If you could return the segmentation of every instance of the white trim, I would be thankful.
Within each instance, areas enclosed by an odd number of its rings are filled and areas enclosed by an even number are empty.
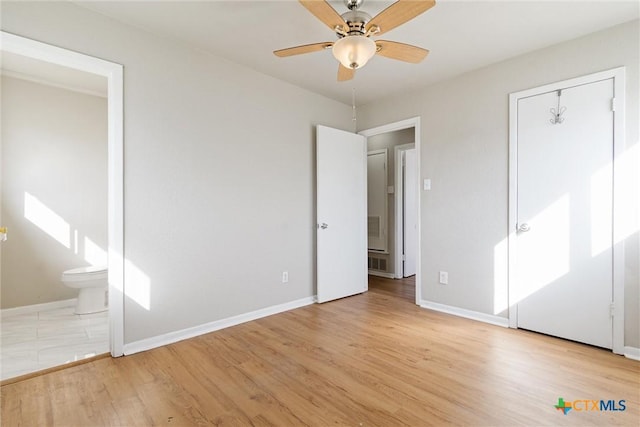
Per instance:
[[[25,314],[36,313],[42,311],[54,310],[57,309],[71,307],[76,306],[77,298],[63,300],[50,302],[4,309],[0,310],[0,317],[2,318]]]
[[[420,116],[407,119],[389,124],[384,125],[358,132],[361,135],[368,137],[399,130],[414,128],[414,140],[417,158],[417,173],[418,181],[417,189],[418,193],[417,197],[418,211],[418,237],[416,280],[416,297],[415,304],[420,305],[422,296],[421,263],[421,250],[422,246],[421,229],[422,218],[421,213],[421,187],[420,183],[421,177],[421,138]]]
[[[408,119],[372,128],[358,132],[358,134],[362,135],[368,138],[369,137],[381,134],[409,128],[419,125],[420,117],[414,117]]]
[[[396,192],[394,211],[396,220],[395,221],[395,247],[394,266],[395,278],[399,279],[403,279],[403,253],[396,248],[403,248],[404,237],[403,222],[396,219],[404,217],[404,203],[403,198],[397,196],[403,194],[403,177],[402,156],[402,152],[412,149],[415,149],[415,143],[409,143],[400,145],[394,147],[395,171],[395,194]]]
[[[640,361],[640,348],[628,346],[625,346],[624,349],[624,353],[623,353],[625,357],[633,360]]]
[[[301,299],[282,304],[272,306],[235,316],[180,330],[125,344],[124,349],[124,354],[128,355],[170,344],[226,328],[298,308],[313,304],[316,296]]]
[[[453,315],[494,325],[507,328],[509,327],[509,319],[495,315],[488,314],[442,304],[424,300],[420,302],[420,307],[444,313]]]
[[[632,196],[623,192],[624,186],[616,184],[623,181],[623,172],[619,162],[625,152],[626,147],[625,138],[625,116],[626,108],[625,95],[626,73],[625,67],[620,67],[607,72],[607,75],[612,75],[614,80],[614,95],[615,99],[613,155],[613,232],[614,240],[620,226],[624,221],[624,200]],[[625,315],[624,311],[625,305],[624,291],[625,287],[625,240],[613,244],[613,294],[612,298],[614,306],[613,329],[613,352],[622,355],[625,351]]]
[[[4,32],[0,31],[0,45],[2,50],[24,56],[107,77],[108,91],[108,249],[110,350],[113,357],[123,355],[124,335],[124,217],[123,176],[124,171],[123,154],[123,71],[122,65]]]
[[[394,274],[385,272],[381,272],[373,270],[368,270],[368,275],[386,278],[391,279],[395,279]]]
[[[618,159],[624,154],[625,146],[625,66],[550,84],[509,94],[509,170],[508,251],[509,321],[509,327],[517,329],[517,301],[512,300],[514,293],[511,288],[516,284],[516,257],[515,234],[517,219],[517,117],[518,111],[517,104],[519,99],[608,79],[614,79],[614,95],[616,99],[616,110],[614,114],[613,169],[614,178],[613,211],[613,235],[616,236],[616,230],[620,223],[623,207],[622,201],[625,197],[620,186],[614,184],[622,179],[621,170],[617,165]],[[624,241],[613,245],[613,302],[614,306],[613,335],[613,352],[617,354],[623,354],[625,350],[624,339]]]

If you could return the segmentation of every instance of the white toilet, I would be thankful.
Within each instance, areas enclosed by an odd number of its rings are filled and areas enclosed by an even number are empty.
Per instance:
[[[64,271],[61,278],[62,282],[69,287],[79,289],[77,303],[75,309],[75,314],[87,314],[101,312],[108,309],[108,276],[107,267],[103,266],[91,266],[72,269]]]

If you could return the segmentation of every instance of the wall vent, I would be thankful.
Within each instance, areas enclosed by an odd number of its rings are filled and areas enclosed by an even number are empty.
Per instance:
[[[383,258],[378,258],[369,256],[368,259],[368,269],[372,270],[383,271],[387,272],[387,260]]]

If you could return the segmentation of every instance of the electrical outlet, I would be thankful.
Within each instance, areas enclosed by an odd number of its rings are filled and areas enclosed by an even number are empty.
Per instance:
[[[287,271],[283,271],[285,272],[282,272],[282,283],[288,283],[289,277],[289,275]]]
[[[448,284],[448,272],[442,271],[440,271],[439,274],[439,283],[444,285]]]

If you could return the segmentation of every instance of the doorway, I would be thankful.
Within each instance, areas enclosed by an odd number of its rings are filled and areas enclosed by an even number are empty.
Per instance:
[[[398,279],[404,277],[405,263],[403,259],[405,243],[405,214],[403,193],[407,190],[413,193],[414,197],[409,197],[410,203],[413,199],[413,215],[409,215],[413,225],[406,227],[410,237],[414,238],[415,250],[410,252],[414,254],[415,276],[415,303],[419,305],[421,301],[420,276],[420,226],[419,222],[420,214],[420,196],[419,191],[420,164],[419,160],[420,156],[420,117],[413,118],[362,131],[358,133],[366,137],[368,141],[384,140],[386,136],[395,132],[408,135],[404,140],[400,139],[388,147],[394,155],[394,159],[387,163],[395,168],[389,174],[394,185],[388,185],[385,196],[393,196],[392,202],[388,203],[390,216],[394,221],[389,221],[388,228],[391,232],[389,250],[381,253],[369,252],[369,258],[375,258],[384,259],[387,264],[392,266],[392,272],[375,273],[376,276]],[[402,159],[407,151],[413,149],[415,164],[410,182],[405,183],[406,176],[405,169],[402,165]],[[382,149],[382,146],[368,144],[368,151]],[[407,265],[407,273],[411,271],[411,266]],[[400,166],[396,165],[400,158]]]
[[[616,108],[616,98],[621,97],[624,73],[621,68],[513,94],[510,100],[510,164],[509,305],[509,322],[511,327],[526,329],[610,349],[617,353],[623,351],[624,292],[621,269],[622,247],[615,244],[613,236],[616,206],[615,191],[616,157],[623,147],[621,125],[623,112]]]
[[[124,275],[123,176],[123,66],[114,63],[4,32],[0,32],[0,43],[3,52],[100,76],[107,78],[107,131],[108,135],[107,196],[107,243],[109,287],[108,299],[109,311],[109,348],[112,356],[117,357],[123,355],[124,334],[123,329],[124,311]]]

